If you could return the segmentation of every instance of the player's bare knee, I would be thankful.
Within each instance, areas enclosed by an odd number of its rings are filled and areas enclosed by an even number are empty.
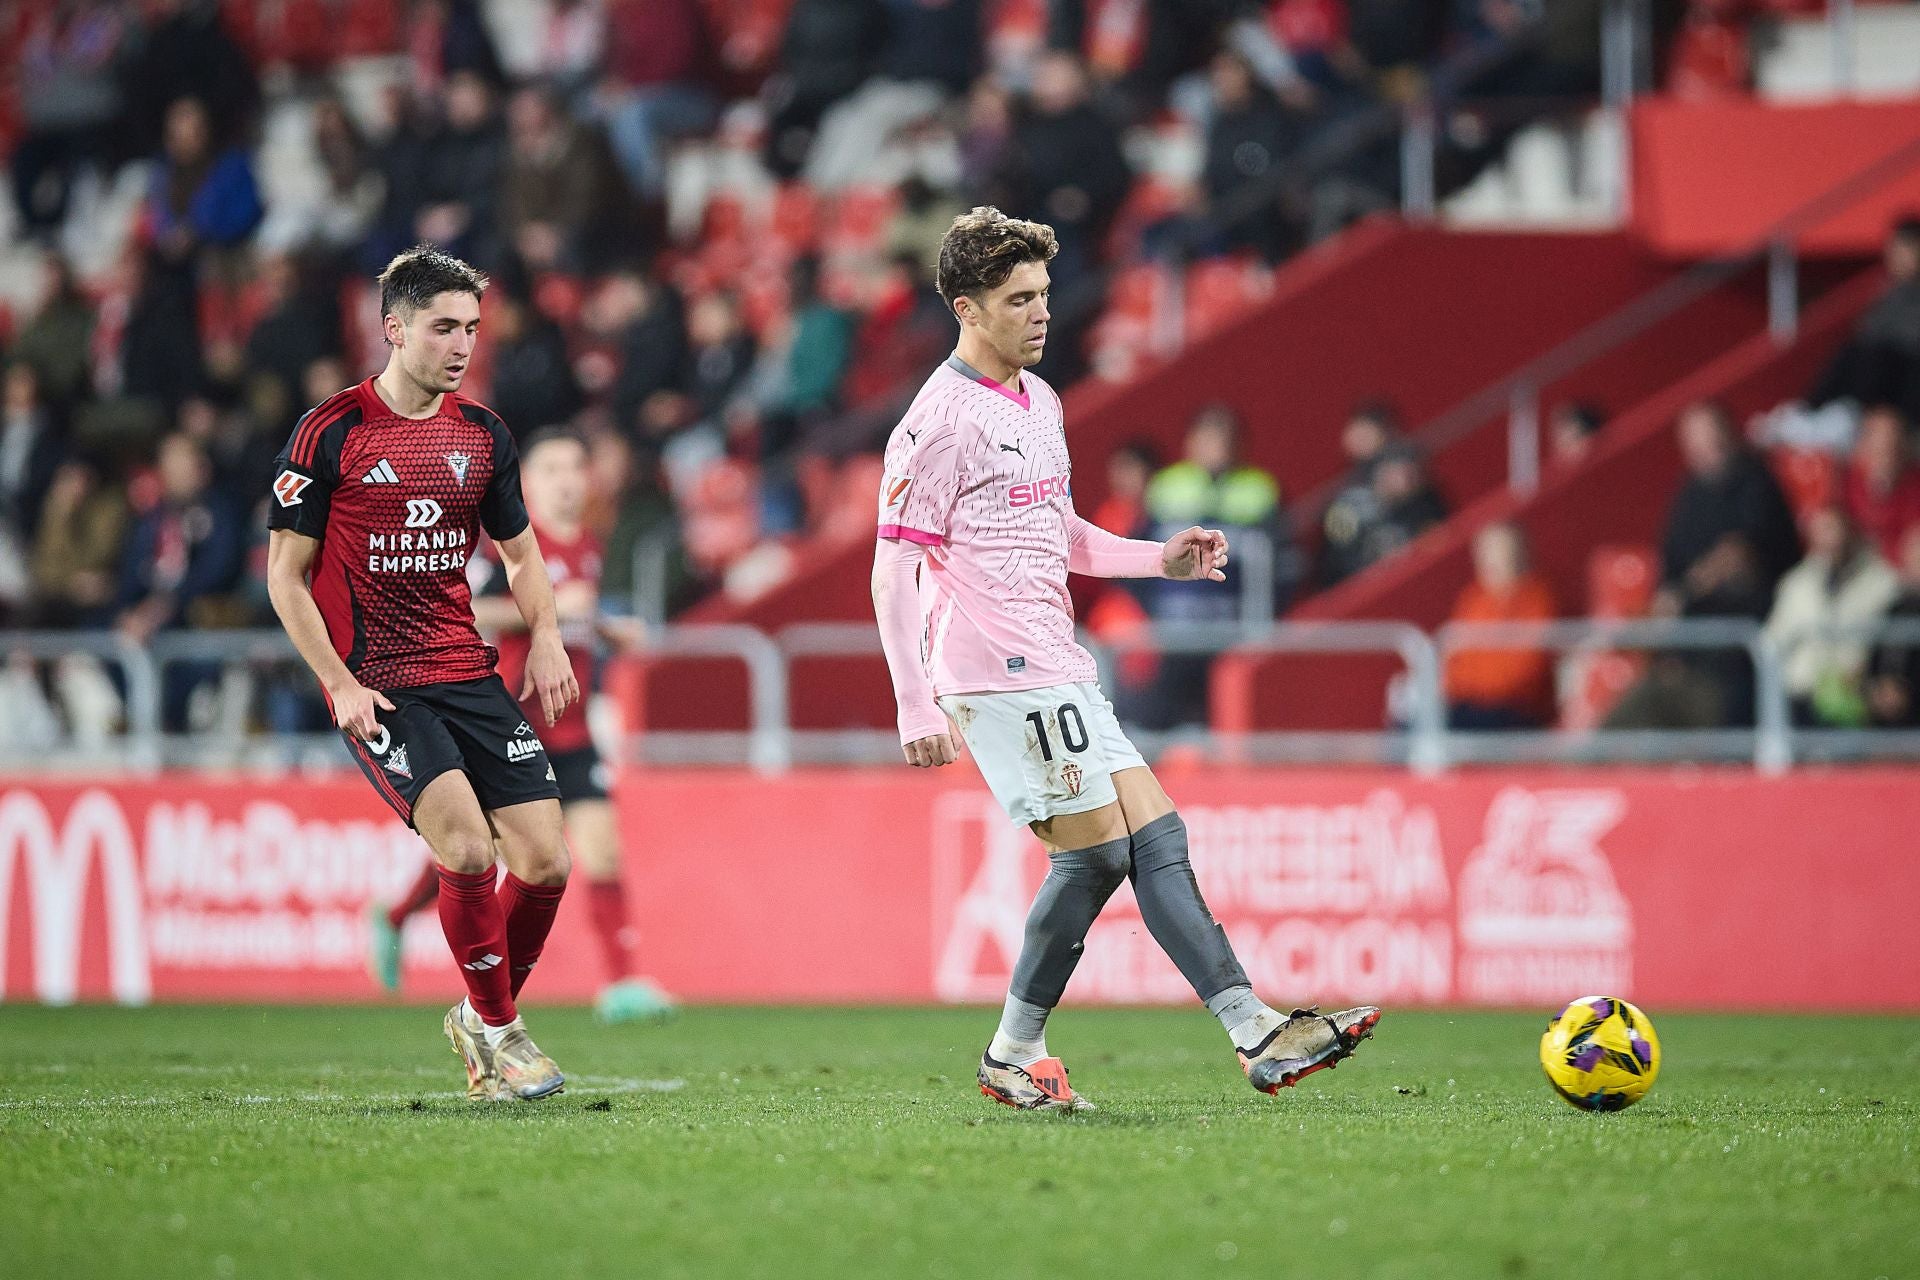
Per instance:
[[[514,873],[529,884],[545,886],[557,886],[566,884],[571,872],[571,855],[565,843],[557,839],[548,844],[538,844],[526,851],[516,860],[523,866]]]
[[[457,874],[476,875],[492,869],[495,860],[492,839],[483,831],[459,831],[441,836],[431,845],[434,856],[442,867]]]

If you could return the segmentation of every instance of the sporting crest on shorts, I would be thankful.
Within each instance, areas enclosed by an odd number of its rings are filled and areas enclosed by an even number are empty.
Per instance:
[[[456,451],[445,454],[445,459],[455,477],[457,486],[463,488],[470,464],[470,458],[468,454]]]
[[[1084,775],[1081,766],[1071,758],[1062,764],[1061,777],[1070,797],[1078,797],[1081,793]]]

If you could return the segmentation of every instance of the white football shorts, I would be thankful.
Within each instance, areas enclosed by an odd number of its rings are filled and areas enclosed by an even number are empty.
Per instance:
[[[1022,691],[945,695],[937,701],[958,729],[993,794],[1015,823],[1023,825],[1061,815],[1092,811],[1117,800],[1111,774],[1146,764],[1118,723],[1110,703],[1094,683],[1084,682]]]

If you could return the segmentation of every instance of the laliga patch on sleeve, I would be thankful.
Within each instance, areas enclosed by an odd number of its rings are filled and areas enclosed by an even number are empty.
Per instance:
[[[283,470],[276,479],[272,487],[279,504],[284,508],[299,505],[303,500],[300,493],[312,483],[311,478],[290,470]]]
[[[911,477],[894,475],[888,472],[884,477],[880,493],[880,511],[883,516],[890,511],[896,511],[904,509],[906,497],[912,483]]]

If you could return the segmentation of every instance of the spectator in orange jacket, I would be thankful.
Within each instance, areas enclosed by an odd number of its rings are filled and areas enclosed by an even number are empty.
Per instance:
[[[1544,727],[1551,718],[1553,703],[1553,662],[1549,653],[1539,649],[1509,648],[1456,651],[1446,661],[1445,686],[1451,727],[1460,730],[1523,729]],[[1557,616],[1554,601],[1545,581],[1530,571],[1525,537],[1515,525],[1498,522],[1481,529],[1473,543],[1475,580],[1462,591],[1449,620],[1459,622],[1545,622]]]

